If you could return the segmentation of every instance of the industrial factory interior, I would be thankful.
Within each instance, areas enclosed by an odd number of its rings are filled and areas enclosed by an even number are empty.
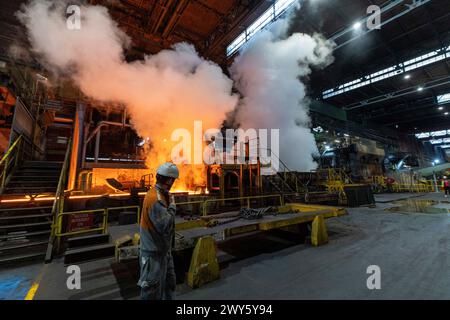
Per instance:
[[[429,300],[450,300],[450,0],[0,0],[0,279],[0,300],[172,300],[176,315],[248,314],[269,315],[277,312],[276,301],[305,300]],[[221,308],[195,307],[199,301],[221,302]]]

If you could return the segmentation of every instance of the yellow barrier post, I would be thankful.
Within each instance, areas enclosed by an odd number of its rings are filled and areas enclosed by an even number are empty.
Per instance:
[[[207,283],[211,282],[220,278],[220,273],[219,266],[216,254],[216,251],[214,239],[212,236],[206,236],[199,239],[198,240],[193,253],[187,278],[188,285],[192,288],[197,288],[202,286]]]
[[[328,235],[326,226],[324,218],[322,215],[319,215],[314,218],[312,225],[311,238],[311,242],[313,246],[319,246],[328,243]]]

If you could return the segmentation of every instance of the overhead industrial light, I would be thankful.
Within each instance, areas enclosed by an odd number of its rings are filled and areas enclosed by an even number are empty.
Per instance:
[[[449,113],[450,112],[446,112],[443,114],[447,116]]]
[[[411,78],[411,75],[408,74],[404,76],[404,80],[405,79],[407,80]]]
[[[320,126],[318,126],[312,129],[312,130],[317,133],[321,133],[325,130]]]
[[[323,91],[322,96],[325,99],[336,96],[361,87],[367,86],[379,81],[397,76],[436,62],[450,58],[450,46],[443,48],[439,48],[430,52],[414,58],[389,67],[371,74],[365,75],[357,79],[345,83],[333,88]],[[450,93],[448,98],[450,101]]]
[[[437,102],[440,104],[442,104],[450,102],[450,93],[446,93],[448,94],[445,94],[437,96]]]
[[[445,108],[441,106],[441,107],[438,108],[439,111],[440,109],[440,111],[444,109]]]
[[[273,3],[270,7],[249,26],[227,46],[227,57],[229,57],[236,52],[256,34],[261,30],[265,28],[271,24],[275,21],[297,2],[296,0],[278,0],[272,1]]]
[[[356,22],[355,24],[354,22],[353,29],[355,30],[359,30],[361,28],[362,24],[360,22]]]
[[[417,91],[421,92],[422,91],[425,89],[421,86],[419,87],[418,87]]]

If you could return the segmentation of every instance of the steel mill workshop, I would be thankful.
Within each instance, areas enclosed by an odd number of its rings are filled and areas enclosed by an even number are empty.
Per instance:
[[[175,300],[170,314],[204,318],[222,314],[270,315],[281,311],[269,300],[450,300],[450,0],[17,0],[0,0],[0,300]],[[197,303],[210,300],[227,302],[215,305]]]

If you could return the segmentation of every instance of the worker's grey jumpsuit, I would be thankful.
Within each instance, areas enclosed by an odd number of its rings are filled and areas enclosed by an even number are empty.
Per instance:
[[[173,237],[174,239],[174,223],[176,208],[174,204],[169,204],[169,196],[162,191],[163,190],[157,186],[148,192],[144,200],[143,210],[140,225],[140,277],[138,284],[141,288],[141,299],[146,300],[172,300],[175,296],[176,281],[173,260],[171,252]]]

